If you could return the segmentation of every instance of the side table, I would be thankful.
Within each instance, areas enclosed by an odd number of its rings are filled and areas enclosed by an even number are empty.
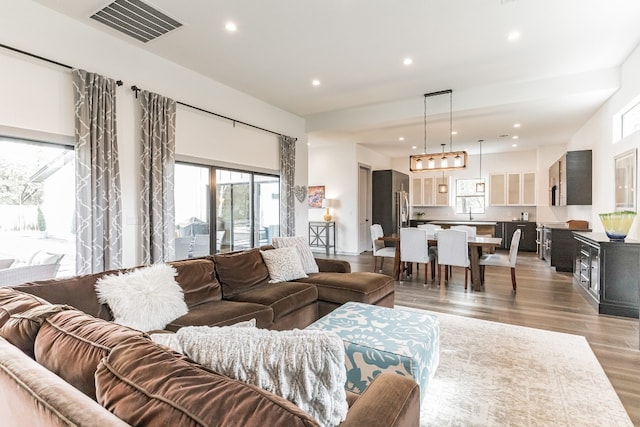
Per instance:
[[[336,246],[335,221],[321,221],[315,222],[311,221],[309,224],[309,247],[320,247],[325,248],[326,255],[329,255],[330,248],[333,248],[333,254],[336,255]]]

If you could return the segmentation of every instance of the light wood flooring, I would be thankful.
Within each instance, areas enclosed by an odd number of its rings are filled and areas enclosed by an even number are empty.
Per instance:
[[[411,279],[396,283],[395,302],[400,305],[517,325],[585,336],[635,425],[640,427],[640,373],[639,320],[598,314],[594,308],[572,284],[572,273],[560,273],[551,268],[534,253],[521,252],[518,256],[516,271],[518,287],[516,294],[512,292],[509,269],[486,267],[484,291],[464,291],[464,270],[455,268],[448,284],[438,287],[437,281],[423,284],[423,267]],[[370,252],[355,256],[337,255],[332,257],[349,261],[353,271],[373,271],[373,258]],[[385,259],[383,271],[386,274],[392,275],[392,259]],[[594,401],[593,411],[598,411],[598,402]],[[513,361],[517,364],[517,354]]]

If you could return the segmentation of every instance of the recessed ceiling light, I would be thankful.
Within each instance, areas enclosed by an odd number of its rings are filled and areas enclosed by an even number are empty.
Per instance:
[[[320,80],[316,79],[312,80],[312,85],[315,86],[319,86],[320,84]]]
[[[405,139],[405,138],[401,136],[401,137],[398,138],[399,141],[404,141]]]
[[[518,144],[514,144],[516,143],[512,144],[512,148],[513,146],[514,148],[518,146]]]
[[[225,29],[229,32],[235,32],[237,29],[237,27],[235,23],[231,21],[228,21],[225,25]]]
[[[452,131],[451,133],[452,135],[456,135],[459,133],[456,131]]]
[[[413,63],[413,59],[409,57],[408,57],[403,60],[403,64],[407,66],[412,64]]]
[[[512,135],[512,139],[516,140],[520,138],[519,137],[518,135],[514,135],[513,137]]]
[[[521,126],[521,124],[520,123],[516,123],[512,126],[515,128],[520,128]]]
[[[507,37],[509,41],[515,41],[519,39],[520,39],[521,34],[517,31],[513,31],[509,33]]]
[[[411,147],[413,150],[417,149],[417,145],[416,147],[415,145]]]

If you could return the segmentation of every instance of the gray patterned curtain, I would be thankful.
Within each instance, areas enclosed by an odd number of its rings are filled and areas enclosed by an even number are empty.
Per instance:
[[[296,139],[282,134],[279,138],[280,170],[280,236],[295,236],[295,213],[294,196],[295,162],[295,147]]]
[[[145,91],[140,91],[139,98],[142,112],[141,123],[141,144],[142,148],[141,163],[141,176],[142,182],[141,201],[142,235],[142,263],[149,264],[172,260],[174,256],[175,226],[174,183],[175,153],[175,128],[176,102],[163,96]]]
[[[116,84],[115,80],[75,68],[72,72],[75,104],[76,172],[76,274],[85,274],[105,271],[110,269],[121,268],[122,254],[121,196],[118,157],[116,125]]]

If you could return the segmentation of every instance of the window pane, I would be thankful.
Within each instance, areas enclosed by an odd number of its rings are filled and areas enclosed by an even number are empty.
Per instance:
[[[485,194],[476,192],[476,184],[484,182],[482,179],[464,179],[456,181],[456,213],[458,214],[485,213]]]
[[[251,248],[253,243],[251,232],[252,217],[250,192],[251,174],[247,173],[218,169],[216,172],[216,209],[221,228],[217,228],[219,232],[224,230],[221,251],[225,252]]]
[[[75,275],[75,156],[72,148],[54,144],[37,143],[7,138],[0,138],[0,218],[0,259],[14,260],[12,267],[27,267],[36,252],[42,251],[63,256],[58,260],[48,256],[53,262],[58,261],[57,268],[53,267],[44,274],[59,277]],[[22,281],[42,279],[46,277],[30,277],[37,271],[23,269]]]
[[[271,244],[273,236],[279,236],[279,178],[272,176],[265,176],[256,174],[254,178],[255,190],[256,221],[254,241],[258,242],[258,246]]]
[[[175,260],[202,256],[210,254],[209,201],[209,168],[183,164],[176,164],[175,173],[175,191],[174,189],[176,227],[175,250]]]
[[[623,138],[639,130],[640,130],[640,102],[626,112],[627,113],[622,114],[622,136]]]

